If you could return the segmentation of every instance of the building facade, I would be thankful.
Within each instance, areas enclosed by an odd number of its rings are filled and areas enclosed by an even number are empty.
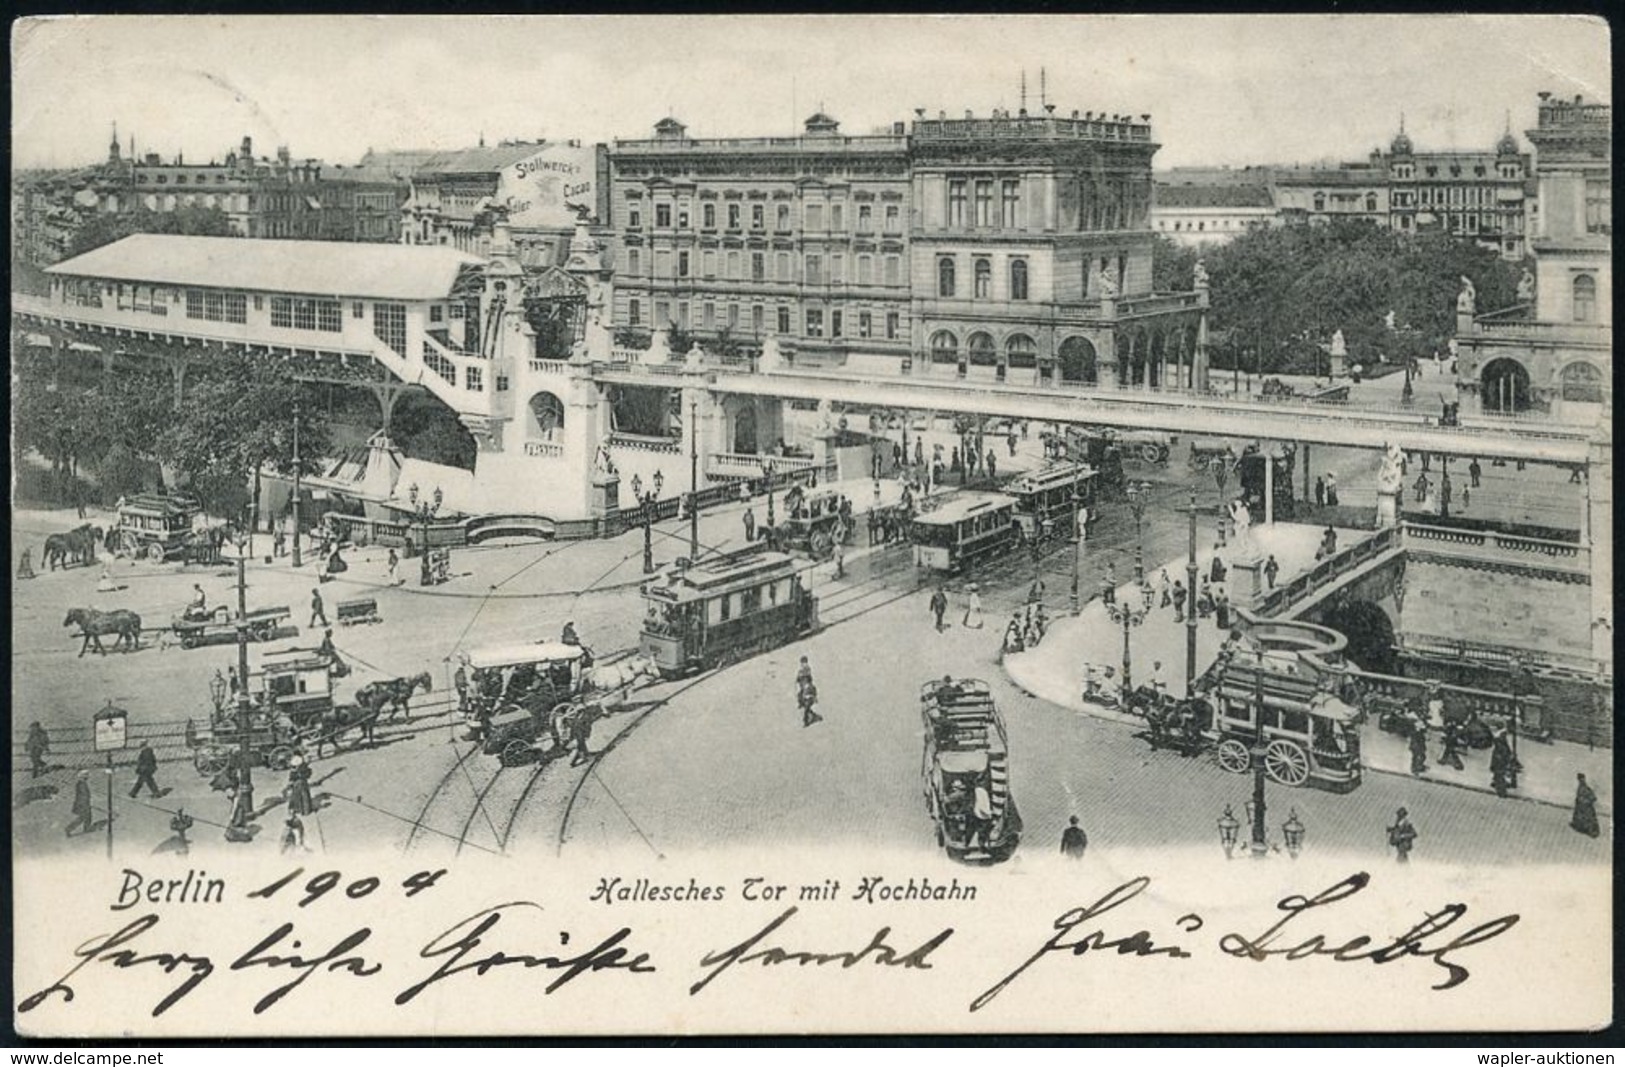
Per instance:
[[[1155,199],[1151,213],[1153,226],[1157,233],[1185,247],[1195,247],[1225,243],[1242,234],[1279,225],[1281,221],[1272,190],[1268,184],[1173,184],[1160,181],[1155,185]]]
[[[1417,152],[1402,126],[1381,161],[1389,184],[1390,226],[1400,232],[1441,232],[1475,242],[1515,261],[1528,253],[1526,222],[1530,175],[1530,157],[1522,153],[1509,128],[1491,152]]]

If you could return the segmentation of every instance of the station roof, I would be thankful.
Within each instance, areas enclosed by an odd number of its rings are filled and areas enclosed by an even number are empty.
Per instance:
[[[447,297],[461,267],[484,263],[484,259],[441,246],[151,234],[135,234],[47,268],[49,274],[148,284],[398,300],[433,300]]]

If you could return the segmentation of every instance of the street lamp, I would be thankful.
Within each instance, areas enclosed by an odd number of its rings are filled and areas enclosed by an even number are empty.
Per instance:
[[[1070,502],[1073,516],[1071,575],[1069,593],[1069,604],[1072,615],[1077,616],[1080,610],[1079,583],[1079,571],[1081,548],[1084,536],[1084,520],[1080,510],[1078,484],[1075,475],[1071,488]]]
[[[1218,822],[1221,841],[1227,860],[1233,858],[1233,851],[1236,844],[1240,826],[1239,821],[1234,817],[1231,805],[1226,805]]]
[[[1224,453],[1218,456],[1213,463],[1213,471],[1219,497],[1218,506],[1218,545],[1223,548],[1227,543],[1225,492],[1229,473],[1231,454],[1227,448]]]
[[[771,528],[775,527],[774,479],[775,465],[772,458],[764,458],[761,465],[766,481],[767,503],[767,525]]]
[[[642,484],[639,476],[634,474],[631,483],[632,493],[640,508],[644,536],[643,557],[643,573],[650,574],[654,572],[652,553],[652,515],[654,506],[659,498],[663,481],[663,475],[658,469],[653,476],[653,489],[646,494],[642,491]]]
[[[1299,819],[1295,808],[1290,808],[1289,817],[1282,827],[1282,833],[1290,857],[1295,860],[1298,856],[1301,850],[1305,833],[1305,827]]]
[[[248,621],[246,606],[246,562],[250,543],[240,534],[237,541],[238,557],[236,562],[238,611],[236,622],[236,635],[238,650],[237,726],[240,743],[236,756],[238,760],[238,807],[234,807],[232,825],[227,832],[228,838],[244,832],[243,828],[235,825],[236,811],[254,812],[251,758],[252,727],[249,688]]]
[[[300,406],[297,399],[293,406],[293,423],[292,440],[293,462],[293,491],[291,515],[292,523],[292,566],[296,568],[302,566],[300,539],[301,516],[300,512],[301,472],[300,443],[299,438]]]
[[[1197,545],[1197,490],[1193,485],[1190,490],[1189,523],[1189,537],[1187,573],[1188,588],[1193,595],[1198,586]],[[1193,697],[1196,675],[1198,632],[1198,611],[1187,612],[1186,669],[1186,697]]]
[[[415,519],[422,528],[422,540],[420,546],[420,586],[429,586],[434,583],[429,559],[429,522],[438,513],[443,501],[442,490],[437,486],[430,500],[420,500],[418,485],[414,482],[409,487],[409,499]]]
[[[1267,832],[1265,824],[1266,810],[1265,762],[1267,751],[1263,723],[1263,655],[1260,647],[1255,665],[1254,692],[1254,739],[1249,754],[1254,777],[1252,801],[1248,805],[1252,828],[1251,851],[1254,859],[1263,858],[1268,854]]]
[[[1126,489],[1128,504],[1135,518],[1136,546],[1135,579],[1141,586],[1145,584],[1144,556],[1142,530],[1143,515],[1149,502],[1149,496],[1153,486],[1148,482],[1129,483]]]
[[[1123,636],[1123,677],[1122,686],[1123,704],[1126,708],[1132,690],[1130,629],[1142,623],[1149,609],[1145,599],[1139,596],[1131,596],[1105,603],[1105,608],[1111,621],[1122,626]]]

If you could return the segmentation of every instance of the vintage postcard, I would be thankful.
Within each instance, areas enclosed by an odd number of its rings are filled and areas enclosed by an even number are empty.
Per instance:
[[[12,23],[12,1026],[30,1038],[989,1032],[1594,1031],[1613,1022],[1612,84],[1607,24],[1583,17],[141,17],[30,18]]]

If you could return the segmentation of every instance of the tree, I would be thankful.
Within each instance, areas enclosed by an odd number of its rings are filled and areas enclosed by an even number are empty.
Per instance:
[[[1154,234],[1152,248],[1153,292],[1187,292],[1192,289],[1194,278],[1194,265],[1200,257],[1195,249],[1187,248],[1161,234]]]
[[[221,209],[186,205],[167,212],[159,212],[143,209],[127,213],[95,215],[78,228],[67,245],[67,256],[73,257],[136,233],[154,233],[211,236],[233,236],[228,216]]]

